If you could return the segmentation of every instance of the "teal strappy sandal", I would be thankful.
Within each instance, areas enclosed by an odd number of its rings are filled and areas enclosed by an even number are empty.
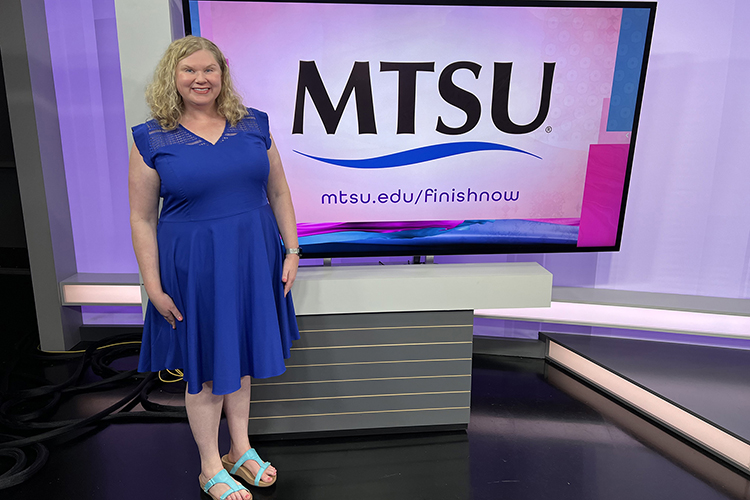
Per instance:
[[[227,496],[236,492],[240,492],[244,490],[250,492],[245,487],[236,481],[224,469],[219,471],[216,475],[204,483],[202,479],[203,475],[199,476],[199,483],[204,492],[210,496],[208,492],[211,487],[221,483],[226,484],[230,489],[221,495],[220,500],[225,500]],[[251,495],[249,500],[253,500]]]
[[[270,462],[263,462],[254,448],[250,448],[236,463],[231,462],[226,454],[222,458],[222,462],[226,470],[231,474],[239,477],[249,484],[259,487],[268,487],[272,485],[276,482],[277,476],[273,476],[271,481],[267,482],[261,480],[266,469],[271,465]],[[240,468],[248,460],[254,460],[260,467],[257,475],[253,475],[247,468]]]

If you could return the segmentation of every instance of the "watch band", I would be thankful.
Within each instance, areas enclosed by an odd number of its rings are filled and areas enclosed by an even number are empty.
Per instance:
[[[290,254],[294,254],[299,256],[300,258],[302,255],[302,251],[300,247],[296,247],[298,248],[290,248],[286,249],[285,254],[289,255]]]

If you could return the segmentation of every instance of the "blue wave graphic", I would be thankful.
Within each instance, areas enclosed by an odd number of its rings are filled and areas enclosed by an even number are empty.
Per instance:
[[[541,157],[526,151],[505,145],[486,142],[471,141],[467,142],[456,142],[431,145],[377,157],[360,159],[339,159],[318,157],[294,150],[294,152],[306,157],[322,162],[334,165],[351,168],[366,168],[370,169],[389,168],[411,165],[447,157],[478,151],[507,151],[525,154],[542,160]]]

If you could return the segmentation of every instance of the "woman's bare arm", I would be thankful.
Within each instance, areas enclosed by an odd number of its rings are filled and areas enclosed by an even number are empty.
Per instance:
[[[273,141],[271,147],[268,151],[268,155],[270,166],[267,191],[269,201],[278,225],[284,244],[287,248],[295,248],[299,246],[298,241],[295,215],[290,191],[287,183],[279,153]],[[299,256],[294,254],[287,254],[284,263],[282,280],[285,284],[285,295],[289,292],[295,279],[299,262]]]
[[[156,170],[149,167],[145,163],[135,143],[131,149],[129,165],[129,185],[130,221],[133,245],[146,290],[150,300],[168,322],[175,328],[175,319],[181,321],[182,317],[170,297],[163,292],[160,278],[158,250],[156,235],[156,227],[158,219],[158,213],[160,178]]]

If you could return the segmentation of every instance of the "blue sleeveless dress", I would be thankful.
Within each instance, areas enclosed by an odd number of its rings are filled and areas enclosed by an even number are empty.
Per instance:
[[[146,164],[160,175],[163,205],[157,228],[160,276],[163,290],[171,296],[183,317],[174,331],[149,300],[145,319],[139,371],[182,369],[191,394],[199,393],[204,382],[213,381],[213,394],[228,394],[239,389],[241,376],[264,378],[280,375],[285,371],[284,359],[289,357],[291,344],[299,335],[291,295],[284,297],[281,278],[284,253],[276,220],[267,200],[266,189],[269,172],[267,149],[271,147],[267,114],[249,107],[249,114],[235,126],[228,124],[215,146],[181,126],[166,132],[154,119],[132,128],[134,141]]]

